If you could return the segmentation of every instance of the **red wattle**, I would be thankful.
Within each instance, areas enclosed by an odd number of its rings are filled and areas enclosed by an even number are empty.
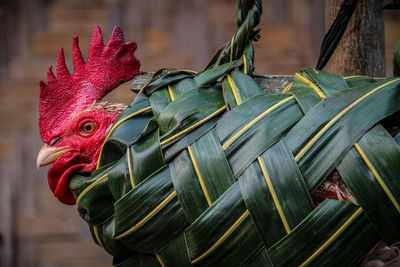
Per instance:
[[[48,174],[48,180],[49,186],[55,197],[64,204],[70,205],[74,205],[76,201],[69,186],[69,180],[71,175],[81,173],[89,173],[95,169],[98,156],[99,156],[100,148],[95,154],[95,155],[91,162],[87,163],[81,163],[84,159],[81,158],[82,154],[77,151],[70,151],[66,153],[56,160],[53,164],[49,169]]]
[[[79,173],[85,166],[85,164],[79,164],[71,167],[65,171],[59,180],[57,185],[54,191],[54,196],[59,199],[62,203],[69,205],[73,205],[77,202],[76,201],[69,186],[69,181],[70,175],[74,174],[75,173]]]
[[[69,178],[73,173],[77,173],[81,172],[87,164],[83,163],[76,164],[80,153],[76,151],[69,151],[56,160],[53,164],[48,171],[48,180],[49,186],[51,190],[58,199],[63,203],[69,205],[75,205],[75,199],[69,187]]]

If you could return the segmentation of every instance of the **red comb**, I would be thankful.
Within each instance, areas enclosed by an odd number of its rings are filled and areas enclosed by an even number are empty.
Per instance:
[[[47,73],[48,84],[40,80],[40,97],[39,112],[40,114],[39,125],[42,138],[47,143],[52,136],[69,117],[72,114],[87,107],[96,101],[100,100],[108,93],[114,89],[122,82],[130,80],[139,73],[140,63],[134,56],[134,52],[137,46],[135,42],[125,42],[122,31],[119,27],[114,27],[109,41],[106,46],[103,43],[103,37],[99,27],[95,25],[93,32],[89,50],[88,61],[85,63],[80,50],[77,35],[73,39],[73,57],[74,73],[71,75],[66,65],[64,55],[63,49],[60,48],[56,64],[57,78],[50,67]]]

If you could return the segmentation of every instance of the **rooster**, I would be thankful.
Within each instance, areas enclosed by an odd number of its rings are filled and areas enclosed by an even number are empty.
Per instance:
[[[390,244],[400,239],[399,170],[398,161],[400,157],[399,134],[394,139],[378,122],[400,110],[400,77],[377,81],[364,76],[343,78],[337,75],[311,69],[303,69],[286,88],[277,88],[284,93],[265,92],[251,75],[253,68],[253,41],[259,39],[258,32],[252,29],[258,24],[262,8],[259,0],[240,1],[236,20],[238,29],[232,39],[216,53],[204,71],[199,73],[186,70],[164,69],[156,72],[129,106],[100,102],[103,97],[122,82],[130,80],[139,74],[140,64],[134,55],[136,43],[124,41],[122,31],[115,27],[105,47],[100,29],[95,26],[86,64],[82,57],[76,36],[73,40],[74,75],[69,74],[61,48],[57,61],[57,78],[50,68],[47,74],[48,83],[40,82],[39,128],[44,145],[37,156],[37,167],[53,164],[48,171],[49,187],[63,204],[76,204],[81,216],[89,225],[94,241],[113,256],[115,266],[179,266],[223,264],[229,266],[256,265],[296,266],[334,264],[341,266],[357,265],[381,238]]]
[[[48,181],[50,189],[61,202],[68,205],[74,205],[76,201],[69,187],[69,177],[77,173],[88,174],[94,170],[98,161],[100,152],[106,136],[119,114],[127,108],[124,104],[113,104],[105,102],[99,102],[107,94],[113,90],[121,83],[132,79],[140,73],[140,62],[134,55],[137,45],[132,41],[125,43],[122,30],[118,27],[114,27],[108,44],[104,47],[102,34],[99,25],[95,25],[89,52],[88,62],[85,63],[80,50],[78,36],[73,37],[73,51],[74,73],[70,74],[65,62],[64,49],[60,48],[57,60],[57,78],[53,73],[51,65],[47,73],[48,84],[42,81],[40,83],[40,103],[39,110],[40,114],[39,127],[42,140],[45,144],[39,151],[36,163],[38,168],[48,165],[53,164],[48,172]],[[315,197],[318,201],[327,197],[350,199],[351,197],[347,190],[336,190],[331,188],[340,182],[332,181],[320,188]],[[324,187],[330,187],[330,190],[324,189]]]
[[[135,42],[125,42],[120,27],[114,28],[108,43],[104,47],[102,34],[99,26],[94,27],[88,60],[85,64],[78,43],[78,36],[73,37],[73,52],[74,74],[70,74],[65,62],[63,48],[60,49],[57,61],[57,78],[50,67],[47,74],[48,84],[42,81],[40,83],[40,103],[39,110],[40,114],[39,127],[42,140],[45,144],[41,149],[37,157],[37,166],[40,167],[54,163],[48,171],[48,183],[55,196],[63,203],[71,205],[75,204],[75,200],[69,188],[69,177],[75,173],[90,173],[95,169],[101,147],[107,133],[117,117],[126,107],[121,104],[110,104],[106,102],[98,102],[108,93],[114,89],[122,82],[130,80],[139,73],[140,63],[133,54],[137,46]]]

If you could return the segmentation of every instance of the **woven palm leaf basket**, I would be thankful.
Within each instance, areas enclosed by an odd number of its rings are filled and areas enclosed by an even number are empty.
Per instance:
[[[400,77],[375,80],[364,76],[344,77],[307,67],[291,78],[252,77],[253,63],[253,40],[259,36],[253,29],[258,24],[262,9],[260,0],[240,0],[236,19],[237,31],[231,40],[217,52],[205,70],[198,72],[170,69],[159,70],[142,88],[140,78],[133,82],[133,88],[141,88],[139,93],[127,109],[120,115],[107,136],[96,170],[90,177],[75,175],[69,184],[76,198],[79,213],[89,225],[94,241],[114,257],[113,266],[352,266],[360,264],[368,252],[382,239],[389,246],[400,239],[400,135],[392,136],[379,122],[400,110]],[[326,199],[316,205],[311,196],[332,172],[337,172],[351,193],[353,201]]]

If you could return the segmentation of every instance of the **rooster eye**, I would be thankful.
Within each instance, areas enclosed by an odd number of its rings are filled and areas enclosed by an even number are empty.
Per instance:
[[[88,135],[92,133],[96,130],[96,124],[93,122],[87,122],[83,124],[82,124],[80,128],[80,133],[83,135]]]
[[[60,141],[60,137],[56,137],[52,139],[51,140],[49,144],[50,146],[54,146],[55,145]]]

